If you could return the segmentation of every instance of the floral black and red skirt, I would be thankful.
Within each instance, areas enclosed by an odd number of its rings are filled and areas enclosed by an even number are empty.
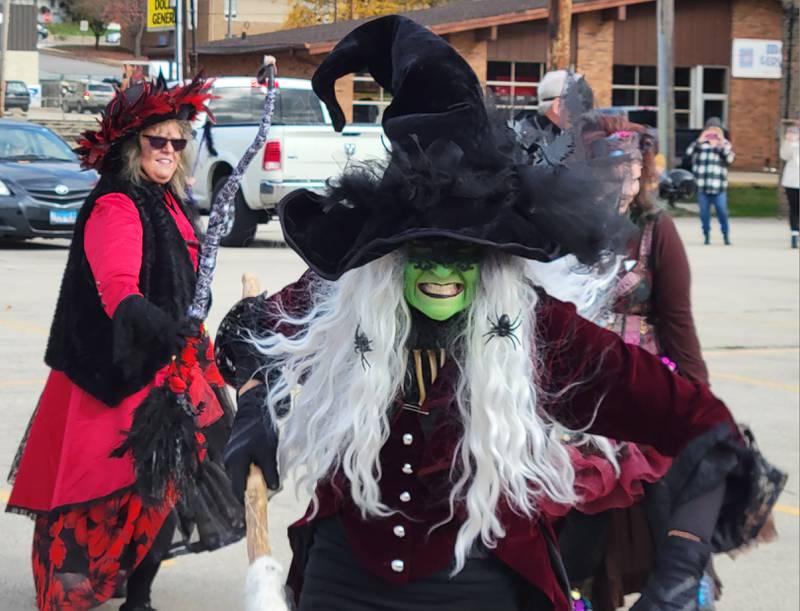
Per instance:
[[[112,409],[73,384],[62,372],[52,371],[12,467],[11,479],[15,483],[6,511],[28,515],[35,520],[32,560],[37,607],[42,611],[82,611],[99,605],[111,598],[146,556],[168,518],[178,525],[164,557],[216,549],[242,539],[245,531],[243,508],[233,495],[223,465],[222,451],[230,432],[233,410],[213,358],[213,348],[206,335],[199,341],[188,342],[182,362],[181,385],[175,379],[174,365],[164,368],[149,386]],[[135,412],[151,389],[167,385],[180,387],[196,415],[198,464],[191,489],[184,489],[179,495],[171,484],[160,502],[142,502],[131,456],[113,457],[114,450],[126,439],[121,431],[130,430]]]
[[[159,507],[144,507],[138,495],[131,491],[117,497],[56,514],[36,517],[33,542],[32,559],[37,608],[43,611],[76,611],[92,608],[108,600],[122,586],[150,549],[154,540],[172,509],[171,505]]]

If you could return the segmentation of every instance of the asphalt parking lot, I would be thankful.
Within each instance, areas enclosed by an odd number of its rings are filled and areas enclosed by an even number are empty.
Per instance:
[[[724,599],[717,607],[724,611],[795,611],[800,608],[799,561],[800,537],[800,449],[800,351],[799,267],[798,251],[788,250],[788,231],[783,220],[733,220],[733,246],[702,246],[698,220],[684,217],[676,221],[688,250],[692,268],[695,317],[715,392],[729,405],[738,419],[751,425],[767,458],[790,473],[790,480],[775,513],[780,538],[772,544],[754,549],[734,559],[719,557],[716,564],[724,582]],[[0,244],[0,395],[3,399],[0,423],[0,471],[5,477],[46,375],[42,358],[67,251],[66,241],[36,241],[22,244]],[[241,543],[218,552],[176,559],[167,563],[156,581],[152,603],[163,611],[241,610],[247,551]],[[305,266],[290,250],[273,246],[280,237],[273,227],[261,227],[255,248],[222,250],[209,323],[212,330],[241,292],[240,277],[243,272],[257,272],[266,290],[275,291],[299,276]],[[0,611],[33,610],[33,590],[29,559],[32,523],[24,518],[4,513],[0,515]],[[284,528],[303,511],[305,501],[296,499],[289,486],[271,502],[270,518],[275,556],[287,567],[290,558]],[[10,485],[0,481],[0,501],[7,501]],[[117,609],[120,600],[100,606],[103,610]]]

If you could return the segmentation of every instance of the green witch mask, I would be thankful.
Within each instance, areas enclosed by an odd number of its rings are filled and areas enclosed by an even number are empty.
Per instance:
[[[408,247],[408,259],[404,271],[404,295],[408,304],[433,320],[444,321],[469,307],[475,296],[479,279],[480,259],[481,252],[479,248],[450,241],[432,241],[412,242]]]

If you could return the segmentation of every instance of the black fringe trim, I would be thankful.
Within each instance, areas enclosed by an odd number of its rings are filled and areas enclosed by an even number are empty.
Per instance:
[[[153,389],[135,411],[132,426],[125,441],[111,453],[112,457],[121,457],[130,452],[134,461],[136,477],[136,489],[145,505],[163,504],[171,485],[181,497],[191,493],[199,464],[197,431],[192,408],[184,394],[175,394],[167,385]]]

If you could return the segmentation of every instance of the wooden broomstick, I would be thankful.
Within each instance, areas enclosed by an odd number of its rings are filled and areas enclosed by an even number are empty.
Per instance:
[[[245,511],[247,538],[247,549],[250,566],[247,574],[245,604],[246,611],[288,611],[283,585],[283,568],[271,555],[268,526],[268,506],[267,487],[261,471],[257,466],[251,465],[245,492]],[[261,293],[259,281],[254,275],[245,273],[242,278],[243,290],[243,298],[256,296]]]

